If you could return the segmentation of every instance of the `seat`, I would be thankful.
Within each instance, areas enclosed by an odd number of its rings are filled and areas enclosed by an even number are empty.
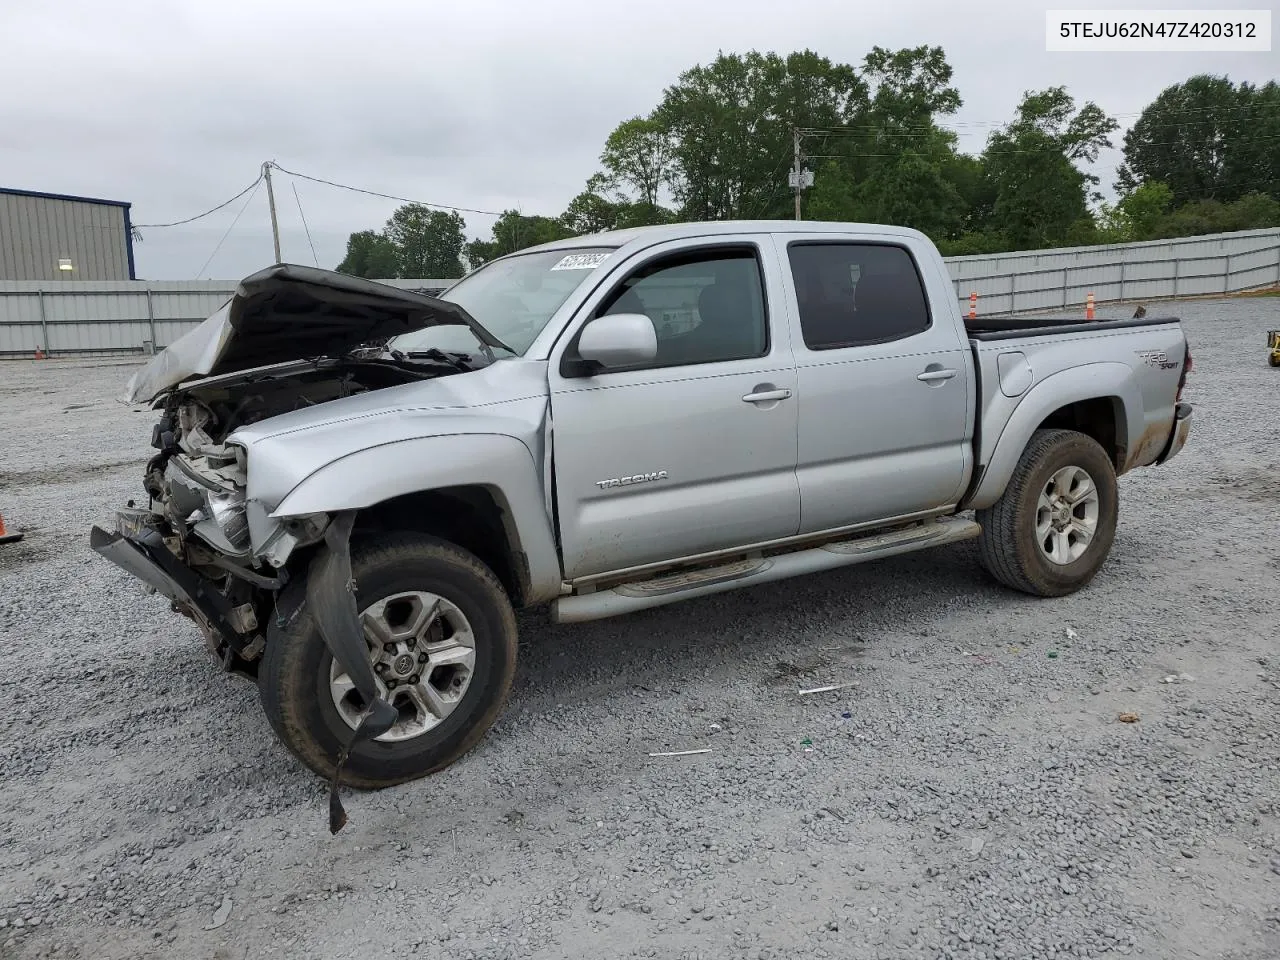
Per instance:
[[[764,332],[759,322],[748,290],[735,283],[715,282],[703,289],[698,296],[699,324],[685,337],[697,358],[694,362],[706,362],[755,356],[764,353]]]

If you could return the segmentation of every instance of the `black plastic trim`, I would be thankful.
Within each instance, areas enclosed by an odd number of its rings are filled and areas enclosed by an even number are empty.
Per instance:
[[[1057,334],[1082,333],[1173,324],[1180,324],[1180,319],[1175,317],[1136,318],[1098,321],[1081,321],[1074,318],[1028,318],[1010,317],[1008,322],[1019,324],[1004,329],[980,326],[975,329],[966,326],[966,331],[970,339],[985,342],[999,341]]]

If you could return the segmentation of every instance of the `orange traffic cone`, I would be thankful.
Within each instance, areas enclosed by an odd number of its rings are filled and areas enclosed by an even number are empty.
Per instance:
[[[21,533],[11,533],[7,531],[2,515],[0,515],[0,544],[15,542],[19,541],[25,536]]]

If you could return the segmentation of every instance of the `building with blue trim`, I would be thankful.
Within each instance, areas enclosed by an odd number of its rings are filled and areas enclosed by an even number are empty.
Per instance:
[[[0,280],[28,280],[54,283],[71,280],[103,281],[136,279],[130,209],[127,202],[0,187]]]

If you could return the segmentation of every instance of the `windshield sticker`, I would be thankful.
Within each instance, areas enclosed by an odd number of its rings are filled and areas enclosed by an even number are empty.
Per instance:
[[[589,270],[594,269],[607,259],[610,252],[599,253],[579,254],[565,256],[549,269],[554,270]]]

